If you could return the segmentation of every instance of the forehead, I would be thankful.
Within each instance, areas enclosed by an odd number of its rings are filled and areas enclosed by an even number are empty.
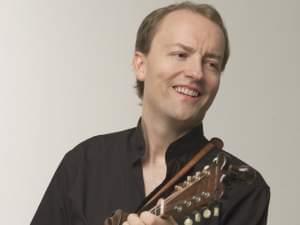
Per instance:
[[[197,48],[201,46],[205,43],[206,47],[214,51],[224,51],[225,40],[223,31],[221,29],[217,24],[207,18],[203,16],[198,13],[183,9],[181,10],[177,10],[170,13],[164,17],[158,26],[155,34],[152,41],[152,45],[160,45],[176,43],[181,42],[187,45]]]

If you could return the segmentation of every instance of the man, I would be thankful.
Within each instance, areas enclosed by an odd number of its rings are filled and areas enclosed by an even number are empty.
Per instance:
[[[118,208],[130,213],[123,225],[169,225],[177,223],[171,218],[163,218],[154,215],[149,212],[144,212],[138,215],[134,213],[139,206],[155,193],[208,142],[202,132],[202,121],[208,109],[214,100],[220,84],[221,73],[224,69],[229,55],[229,43],[226,30],[219,14],[214,8],[208,5],[186,2],[172,5],[154,11],[145,18],[138,30],[135,53],[133,59],[133,66],[137,81],[137,91],[142,101],[142,115],[137,127],[129,130],[94,137],[80,144],[66,155],[55,174],[50,184],[31,224],[36,225],[57,225],[80,224],[99,225]],[[266,224],[269,199],[269,188],[258,172],[255,180],[250,184],[236,182],[225,188],[224,195],[218,204],[221,214],[205,215],[198,224],[251,225],[262,225]],[[215,149],[197,164],[191,173],[208,163],[219,153],[224,151]],[[240,166],[244,163],[230,155],[232,162]]]

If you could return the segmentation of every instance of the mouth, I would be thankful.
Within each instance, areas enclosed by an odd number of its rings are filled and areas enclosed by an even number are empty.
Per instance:
[[[200,96],[200,92],[197,90],[184,86],[173,86],[173,88],[177,93],[187,96],[191,97],[196,98]]]

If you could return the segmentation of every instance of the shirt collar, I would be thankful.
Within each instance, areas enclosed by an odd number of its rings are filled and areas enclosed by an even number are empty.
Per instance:
[[[186,161],[187,158],[191,158],[191,156],[195,154],[198,150],[209,141],[204,137],[202,124],[195,127],[186,134],[173,142],[169,146],[166,153],[166,161],[167,163],[175,159],[181,161],[181,160]],[[144,156],[145,152],[145,141],[143,136],[143,132],[141,124],[141,117],[138,122],[137,127],[133,131],[131,138],[130,145],[130,149],[132,157],[132,163],[135,163],[140,160]]]

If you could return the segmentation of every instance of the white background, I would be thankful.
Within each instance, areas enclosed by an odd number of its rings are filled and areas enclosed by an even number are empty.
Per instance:
[[[159,0],[144,1],[138,0],[112,1],[92,0],[0,0],[0,182],[0,212],[1,224],[21,225],[29,224],[48,184],[61,159],[66,152],[88,137],[131,127],[136,124],[140,113],[139,101],[135,94],[131,61],[137,27],[145,15],[154,9],[175,2]],[[242,1],[227,0],[225,1],[205,1],[213,4],[222,14],[229,31],[232,53],[227,69],[223,75],[220,92],[205,121],[205,129],[208,137],[217,136],[224,140],[226,149],[258,169],[263,175],[271,188],[271,201],[268,224],[277,225],[291,225],[298,224],[299,178],[298,170],[300,129],[298,116],[300,115],[299,99],[300,95],[299,52],[300,28],[299,1],[260,0]]]

